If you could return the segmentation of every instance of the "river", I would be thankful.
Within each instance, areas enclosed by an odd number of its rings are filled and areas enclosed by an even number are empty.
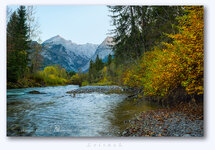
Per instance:
[[[122,113],[127,111],[122,110],[124,106],[119,108],[122,104],[126,106],[127,103],[123,103],[127,95],[121,94],[106,94],[94,92],[92,93],[86,93],[78,94],[74,97],[73,95],[65,93],[71,90],[78,89],[80,86],[70,85],[67,86],[43,87],[34,88],[12,89],[7,89],[7,135],[10,136],[86,136],[84,137],[93,136],[113,136],[117,134],[113,133],[118,131],[121,127],[122,122],[118,122],[115,120],[121,120],[113,117],[119,117],[125,119],[121,116],[129,116]],[[47,94],[30,94],[27,92],[35,90],[46,93]],[[143,109],[150,110],[154,108],[145,104]],[[127,109],[132,110],[136,109],[137,106],[126,108]]]

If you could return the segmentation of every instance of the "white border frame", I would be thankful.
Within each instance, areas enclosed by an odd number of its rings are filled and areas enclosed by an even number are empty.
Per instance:
[[[200,150],[205,149],[209,150],[215,148],[215,116],[215,98],[213,87],[215,84],[215,67],[213,66],[215,63],[215,49],[213,48],[215,43],[214,37],[215,33],[215,0],[116,0],[89,0],[91,1],[83,0],[1,0],[0,3],[0,148],[5,149],[26,150],[30,149],[34,150],[43,149],[50,149],[55,150],[60,149],[79,150],[84,150],[119,149],[124,149],[128,150],[133,149],[157,149],[172,150],[191,149]],[[36,5],[100,5],[145,5],[204,5],[205,23],[204,41],[205,47],[205,99],[205,121],[205,136],[202,138],[186,138],[178,137],[180,138],[168,137],[138,138],[81,138],[51,137],[47,138],[41,137],[26,137],[24,138],[20,137],[14,138],[6,137],[6,31],[6,6],[11,4]]]

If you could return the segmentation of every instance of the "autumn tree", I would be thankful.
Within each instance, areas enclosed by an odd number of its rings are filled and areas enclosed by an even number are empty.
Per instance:
[[[166,47],[164,49],[160,49],[160,47],[154,47],[154,51],[147,52],[141,60],[140,64],[127,70],[124,74],[123,79],[125,84],[132,87],[144,87],[144,94],[154,96],[152,95],[165,96],[170,95],[175,90],[179,87],[184,87],[191,96],[195,95],[199,95],[203,94],[203,57],[204,59],[203,50],[203,29],[204,25],[203,18],[203,6],[194,6],[192,7],[185,7],[185,15],[181,17],[178,17],[179,23],[178,28],[180,33],[174,34],[167,34],[165,35],[172,39],[172,42],[165,42],[162,44]]]

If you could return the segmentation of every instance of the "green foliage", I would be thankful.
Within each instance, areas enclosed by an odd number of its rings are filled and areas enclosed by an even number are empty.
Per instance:
[[[87,81],[83,81],[81,84],[81,86],[85,86],[89,85],[89,82]]]
[[[71,71],[67,74],[71,77],[77,73],[73,71]]]
[[[95,61],[95,64],[91,59],[90,64],[89,71],[88,80],[88,81],[92,83],[93,82],[98,82],[100,79],[102,75],[101,69],[102,70],[104,66],[104,63],[103,63],[101,58],[100,60],[98,54]]]
[[[76,74],[72,76],[70,80],[71,82],[71,84],[73,84],[81,86],[89,85],[88,78],[88,73],[84,74],[85,73],[76,73]]]
[[[42,66],[42,64],[43,58],[41,54],[42,52],[42,46],[40,44],[36,43],[31,43],[30,46],[31,50],[31,54],[29,55],[30,63],[30,69],[31,73],[34,73],[38,71]]]
[[[29,86],[33,85],[37,86],[32,79],[30,79],[33,75],[35,73],[40,69],[42,60],[42,56],[41,55],[42,49],[41,45],[35,43],[31,41],[32,35],[34,33],[36,33],[35,28],[33,28],[32,24],[35,21],[33,15],[34,15],[32,11],[27,10],[25,6],[20,6],[18,9],[13,12],[8,21],[7,26],[7,81],[9,85],[13,85],[11,83],[15,84],[19,87],[26,87],[27,85],[27,81],[29,81]],[[8,86],[11,87],[13,86]]]
[[[59,65],[54,65],[56,66],[51,66],[45,67],[43,71],[38,71],[38,72],[34,74],[34,79],[38,82],[43,83],[48,86],[49,85],[61,85],[65,84],[69,82],[68,80],[68,76],[65,69],[60,67]]]
[[[81,86],[82,82],[82,80],[79,74],[76,74],[72,76],[71,79],[72,84],[79,85]]]
[[[110,65],[112,61],[112,55],[109,54],[108,57],[107,66],[111,66]]]
[[[17,82],[19,78],[20,79],[24,77],[25,73],[29,72],[28,71],[28,54],[27,50],[29,49],[28,33],[28,29],[26,17],[26,10],[24,6],[20,6],[17,11],[13,12],[9,21],[7,25],[7,68],[8,82]]]
[[[169,41],[170,39],[169,37],[163,36],[163,33],[174,33],[178,32],[177,28],[175,27],[178,23],[176,17],[183,15],[182,11],[182,7],[176,6],[109,6],[109,10],[113,13],[112,18],[113,25],[115,28],[113,31],[114,36],[114,40],[116,44],[113,48],[115,52],[115,58],[117,64],[133,64],[136,60],[140,59],[145,52],[151,50],[155,45],[159,45],[163,41]]]

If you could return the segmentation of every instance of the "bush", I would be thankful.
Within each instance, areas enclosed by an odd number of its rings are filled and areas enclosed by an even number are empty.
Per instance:
[[[89,82],[87,81],[83,81],[85,82],[82,82],[81,86],[85,86],[89,85]]]
[[[43,83],[48,86],[49,85],[60,85],[68,83],[66,71],[65,69],[58,66],[49,66],[45,68],[44,69],[43,71],[39,71],[37,72],[33,75],[34,79],[36,82]]]

